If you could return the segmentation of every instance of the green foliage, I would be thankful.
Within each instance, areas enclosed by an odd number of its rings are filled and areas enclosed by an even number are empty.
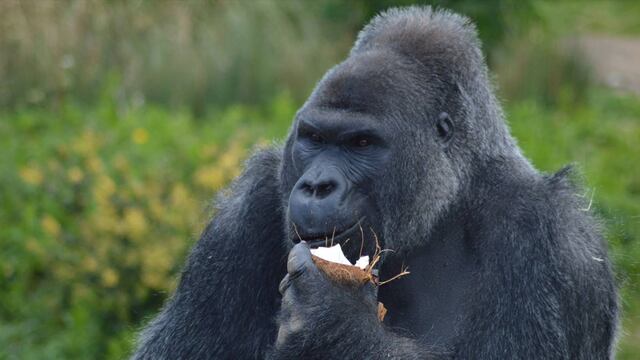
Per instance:
[[[205,211],[208,199],[239,173],[242,162],[252,144],[283,136],[296,108],[288,96],[280,96],[262,111],[235,105],[196,122],[187,112],[171,112],[150,106],[119,113],[113,102],[104,102],[94,110],[65,104],[59,112],[24,110],[0,116],[0,138],[4,155],[0,163],[0,237],[3,251],[0,255],[0,358],[121,358],[130,348],[134,332],[146,316],[156,311],[175,284],[175,278],[187,250],[208,217]]]

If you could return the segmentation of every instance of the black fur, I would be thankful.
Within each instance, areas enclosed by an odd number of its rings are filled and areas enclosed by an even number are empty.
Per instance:
[[[297,116],[285,147],[259,152],[247,162],[245,172],[218,203],[218,211],[190,255],[177,292],[141,335],[135,359],[180,358],[269,358],[280,359],[315,358],[367,359],[382,358],[541,359],[604,359],[613,357],[618,311],[616,287],[601,232],[565,169],[550,177],[539,173],[521,154],[506,125],[490,84],[475,29],[468,19],[448,12],[413,7],[391,10],[378,16],[362,31],[348,58],[325,75]],[[378,288],[350,289],[330,282],[311,262],[307,243],[292,244],[296,237],[292,222],[301,222],[302,237],[328,233],[334,222],[348,223],[364,213],[363,227],[377,234],[384,247],[396,250],[385,254],[380,270],[383,281],[398,273],[404,263],[412,274]],[[316,141],[301,124],[310,122],[330,129],[367,127],[379,134],[379,143],[356,155],[330,141]],[[378,299],[389,309],[383,325],[377,321],[375,307]],[[352,254],[356,242],[347,231],[338,241]],[[372,250],[372,235],[363,231],[361,240],[367,254]],[[317,181],[334,189],[319,197]]]
[[[216,215],[190,254],[177,291],[160,314],[148,326],[141,335],[138,349],[133,358],[146,359],[223,359],[264,358],[265,350],[273,343],[277,330],[274,317],[279,305],[278,283],[285,273],[286,248],[282,240],[284,236],[281,204],[279,194],[277,174],[281,155],[273,150],[257,153],[247,162],[245,172],[233,185],[230,194],[219,198]]]

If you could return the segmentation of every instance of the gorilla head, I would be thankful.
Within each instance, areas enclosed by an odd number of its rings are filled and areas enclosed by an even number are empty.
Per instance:
[[[356,257],[364,234],[366,252],[373,250],[372,233],[377,234],[385,247],[401,251],[414,244],[422,243],[439,217],[456,202],[461,191],[469,186],[474,163],[482,161],[481,157],[521,156],[506,127],[487,80],[487,72],[473,25],[462,18],[433,17],[431,22],[425,22],[422,11],[391,11],[377,18],[362,31],[349,57],[326,74],[297,115],[284,152],[282,190],[288,210],[289,236],[295,242],[299,237],[317,246],[333,236],[352,257]]]

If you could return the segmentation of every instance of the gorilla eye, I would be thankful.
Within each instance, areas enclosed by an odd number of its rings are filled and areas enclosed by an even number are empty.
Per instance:
[[[370,143],[368,139],[364,138],[360,138],[358,139],[357,140],[357,146],[360,147],[366,147],[370,145]]]
[[[365,148],[371,145],[372,141],[369,137],[360,135],[361,136],[356,136],[350,139],[349,141],[351,145],[352,146],[358,148]]]
[[[315,133],[313,133],[309,136],[312,141],[318,143],[322,142],[322,138],[319,134]]]
[[[449,141],[453,135],[453,124],[450,118],[448,113],[443,112],[438,116],[438,120],[436,126],[438,134],[443,140],[445,143]]]

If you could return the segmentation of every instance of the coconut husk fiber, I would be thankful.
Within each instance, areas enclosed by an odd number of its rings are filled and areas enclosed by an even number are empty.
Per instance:
[[[343,285],[358,287],[363,285],[370,281],[373,281],[373,277],[370,272],[359,268],[355,266],[341,264],[325,260],[314,255],[312,255],[312,259],[318,268],[325,273],[325,275],[333,281]]]
[[[374,234],[376,242],[376,250],[372,259],[367,266],[363,269],[356,266],[343,264],[329,261],[312,254],[312,260],[319,269],[332,281],[342,285],[358,288],[370,282],[377,287],[401,277],[410,273],[404,267],[399,274],[385,281],[380,282],[377,275],[377,271],[373,271],[375,266],[380,260],[382,251],[376,235]],[[383,303],[378,302],[377,313],[378,319],[382,322],[387,312]]]

